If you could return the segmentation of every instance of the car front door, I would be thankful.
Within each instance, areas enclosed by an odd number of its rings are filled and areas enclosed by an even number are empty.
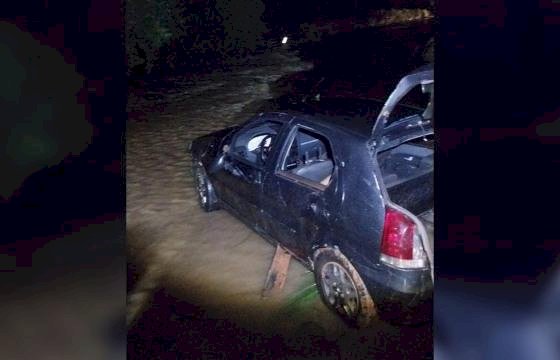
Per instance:
[[[259,224],[260,203],[263,181],[263,177],[266,167],[266,154],[272,147],[283,125],[281,122],[269,121],[257,121],[242,129],[234,136],[225,153],[222,166],[214,175],[216,189],[221,200],[245,220],[255,225]]]
[[[329,206],[336,180],[336,169],[331,144],[325,136],[311,129],[302,126],[296,125],[290,132],[277,158],[274,171],[267,172],[264,179],[262,205],[265,221],[266,231],[292,251],[303,258],[307,256],[314,240],[320,232],[329,226],[331,212]]]

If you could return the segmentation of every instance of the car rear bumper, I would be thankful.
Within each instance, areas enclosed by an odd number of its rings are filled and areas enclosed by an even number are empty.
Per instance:
[[[433,291],[433,285],[429,269],[411,270],[405,270],[399,269],[383,264],[372,267],[358,264],[354,264],[380,312],[388,316],[395,317],[403,317],[404,315],[417,314],[422,318],[426,315],[431,317],[431,302]]]

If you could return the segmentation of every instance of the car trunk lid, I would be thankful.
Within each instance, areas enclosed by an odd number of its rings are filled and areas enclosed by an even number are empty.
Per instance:
[[[370,143],[376,151],[381,151],[392,148],[412,139],[428,135],[433,133],[432,115],[433,93],[433,66],[427,65],[402,78],[386,101],[373,126],[370,139]],[[426,108],[417,107],[401,103],[401,100],[410,94],[412,90],[420,85],[422,86],[422,92],[430,96],[430,100]]]

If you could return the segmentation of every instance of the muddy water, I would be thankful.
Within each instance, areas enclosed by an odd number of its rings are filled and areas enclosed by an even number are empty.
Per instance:
[[[131,295],[131,317],[136,316],[134,307],[141,307],[150,295],[150,291],[163,285],[181,294],[194,297],[194,301],[229,313],[234,306],[251,304],[253,311],[261,307],[272,306],[273,301],[260,301],[260,293],[273,251],[272,247],[251,230],[223,210],[207,214],[199,209],[191,178],[190,157],[186,150],[188,141],[200,135],[238,123],[252,114],[253,106],[270,97],[269,84],[288,73],[308,69],[309,65],[304,63],[292,54],[265,54],[258,60],[259,66],[250,66],[227,73],[216,73],[205,78],[187,81],[169,79],[174,88],[156,88],[130,100],[130,111],[135,115],[127,129],[127,239],[131,261],[141,268],[143,274]],[[293,261],[285,293],[298,288],[307,273],[299,263]]]
[[[256,57],[250,65],[229,72],[215,73],[196,79],[167,79],[161,83],[132,91],[129,102],[130,121],[127,128],[126,165],[127,189],[127,241],[132,281],[129,293],[128,320],[131,325],[129,336],[129,357],[150,358],[168,351],[181,353],[178,358],[224,357],[251,352],[258,358],[276,358],[282,354],[303,355],[338,358],[341,348],[352,349],[355,358],[374,354],[383,355],[390,348],[407,357],[420,358],[431,348],[431,331],[428,327],[416,328],[397,327],[382,322],[366,332],[358,332],[349,328],[323,305],[316,292],[312,274],[293,259],[283,295],[274,299],[261,299],[261,293],[274,248],[258,235],[224,210],[205,214],[198,205],[190,168],[191,160],[185,149],[188,141],[199,136],[243,121],[271,96],[270,85],[283,76],[310,69],[310,64],[303,62],[294,52],[273,52]]]

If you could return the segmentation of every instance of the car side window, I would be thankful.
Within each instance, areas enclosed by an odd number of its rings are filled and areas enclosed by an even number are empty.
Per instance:
[[[334,171],[334,161],[332,149],[329,142],[323,135],[302,128],[298,128],[290,141],[290,144],[283,158],[279,171],[281,175],[301,180],[311,185],[317,185],[320,187],[325,187],[329,185]]]
[[[237,157],[243,159],[244,161],[257,166],[262,166],[266,161],[271,151],[274,144],[274,141],[282,126],[282,123],[274,121],[264,121],[252,125],[240,131],[237,135],[231,147],[231,153]]]

